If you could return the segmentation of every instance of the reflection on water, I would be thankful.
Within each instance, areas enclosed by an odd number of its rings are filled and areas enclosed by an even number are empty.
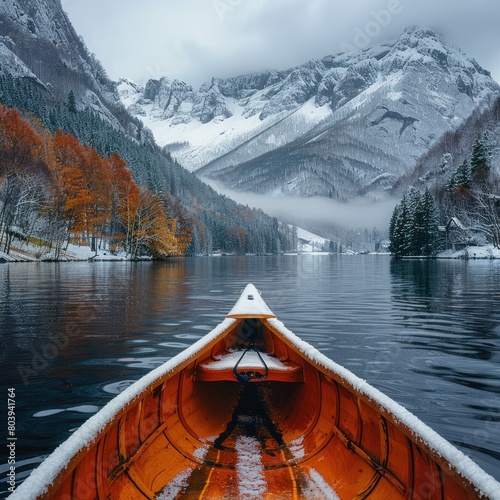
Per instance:
[[[500,263],[492,261],[465,262],[443,261],[396,261],[380,256],[286,256],[278,257],[208,258],[177,260],[164,263],[124,263],[0,264],[0,359],[2,363],[2,387],[16,386],[18,478],[22,478],[48,453],[99,408],[135,380],[196,341],[223,319],[248,281],[257,285],[270,307],[290,329],[332,358],[391,396],[471,456],[489,472],[500,479],[500,310]],[[2,492],[5,486],[5,471],[0,467]]]
[[[484,261],[470,263],[459,261],[393,261],[391,266],[393,310],[400,313],[395,321],[402,326],[397,339],[409,364],[405,379],[415,375],[422,385],[415,388],[415,395],[425,394],[426,409],[411,408],[435,429],[468,453],[488,471],[496,477],[500,477],[500,313],[498,305],[500,297],[500,266],[498,262]],[[405,406],[411,407],[411,398],[400,398]],[[422,351],[422,355],[416,355],[416,351]]]
[[[82,405],[80,406],[67,408],[65,409],[56,409],[48,410],[37,412],[32,416],[37,417],[45,417],[53,415],[67,411],[74,411],[82,413],[96,413],[100,408],[96,406],[92,405]]]

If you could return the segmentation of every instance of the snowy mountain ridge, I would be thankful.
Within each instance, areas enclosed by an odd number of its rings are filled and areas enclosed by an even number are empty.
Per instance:
[[[77,34],[63,9],[60,0],[7,0],[0,3],[0,74],[33,79],[44,89],[53,102],[66,102],[70,91],[74,93],[78,109],[92,109],[116,128],[134,127],[124,115],[125,111],[116,90],[116,85],[107,75],[100,62],[89,52],[82,39]]]
[[[269,71],[226,79],[214,78],[197,91],[183,82],[166,78],[150,80],[143,88],[123,79],[118,84],[118,92],[127,109],[152,130],[158,143],[164,147],[189,170],[224,183],[228,187],[280,196],[295,195],[304,196],[319,195],[345,200],[361,195],[379,197],[401,177],[414,169],[419,159],[448,132],[455,130],[476,111],[487,108],[500,93],[500,88],[487,72],[460,50],[451,46],[432,30],[411,26],[395,41],[378,44],[363,50],[324,57],[284,71]]]
[[[150,82],[143,88],[127,80],[120,80],[118,88],[122,101],[130,113],[140,118],[147,127],[152,130],[159,145],[164,147],[189,170],[195,171],[231,151],[237,146],[265,132],[286,119],[297,123],[295,135],[292,130],[285,135],[270,134],[265,141],[271,150],[278,146],[287,144],[291,139],[302,136],[304,129],[308,130],[331,114],[327,108],[317,108],[313,98],[288,110],[283,104],[272,114],[262,99],[263,90],[250,98],[240,99],[230,96],[223,96],[216,83],[207,90],[205,86],[198,94],[190,86],[181,87],[178,82],[162,78],[157,81],[158,94],[151,94],[148,89]],[[146,99],[148,95],[155,98]]]

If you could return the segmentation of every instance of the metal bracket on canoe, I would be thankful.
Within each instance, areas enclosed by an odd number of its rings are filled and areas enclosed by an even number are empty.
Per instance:
[[[258,377],[259,380],[263,380],[267,378],[269,371],[268,367],[259,351],[255,348],[253,339],[243,352],[235,365],[233,369],[233,374],[236,379],[240,382],[245,383],[249,382],[251,379],[256,378],[256,371],[242,372],[238,372],[237,369],[240,363],[249,350],[252,350],[256,352],[263,366],[265,371],[263,376]]]

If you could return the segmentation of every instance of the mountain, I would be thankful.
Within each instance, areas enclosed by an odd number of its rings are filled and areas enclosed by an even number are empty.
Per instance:
[[[190,253],[209,253],[215,250],[239,253],[273,253],[288,249],[293,236],[287,226],[260,211],[240,205],[217,193],[184,168],[156,144],[154,138],[139,119],[129,113],[121,102],[116,83],[110,80],[100,62],[89,51],[72,26],[59,0],[1,0],[0,5],[0,104],[27,112],[39,118],[51,133],[61,129],[97,151],[102,157],[110,157],[116,152],[126,162],[139,186],[145,185],[163,200],[165,210],[177,224],[177,228],[188,229],[191,235]],[[6,204],[0,192],[0,207]]]
[[[278,196],[324,196],[346,201],[361,195],[382,198],[399,180],[415,169],[420,159],[446,136],[458,129],[474,117],[489,109],[500,94],[500,87],[482,67],[431,30],[412,25],[398,39],[353,52],[328,56],[285,71],[269,71],[227,79],[214,78],[197,91],[183,82],[166,78],[150,80],[143,88],[125,80],[119,82],[118,91],[126,108],[152,130],[157,141],[187,168],[199,176],[214,179],[231,188]]]
[[[124,127],[129,134],[135,132],[135,122],[124,111],[119,99],[114,82],[110,80],[100,62],[88,50],[83,41],[75,31],[58,0],[6,0],[0,4],[0,74],[33,78],[47,93],[47,98],[55,103],[66,101],[70,92],[75,95],[76,104],[79,109],[90,108],[117,127]]]

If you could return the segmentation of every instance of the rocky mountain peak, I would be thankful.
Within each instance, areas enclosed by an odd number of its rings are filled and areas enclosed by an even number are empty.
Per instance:
[[[224,96],[236,99],[245,99],[264,89],[272,86],[280,82],[289,74],[290,70],[288,71],[267,70],[260,73],[256,73],[225,79],[219,79],[218,82],[219,89]]]
[[[23,33],[27,36],[50,41],[56,46],[67,48],[79,49],[71,46],[75,38],[79,38],[69,22],[62,9],[60,0],[10,0],[2,2],[0,9],[3,18],[18,31]]]
[[[100,62],[89,52],[81,38],[77,34],[65,13],[59,0],[10,0],[0,2],[0,50],[2,61],[10,61],[6,69],[9,74],[23,76],[35,76],[56,102],[66,102],[70,91],[75,95],[77,108],[92,108],[107,119],[117,127],[123,126],[119,122],[124,117],[117,118],[117,109],[123,109],[114,84],[108,77]]]
[[[352,52],[326,56],[286,70],[271,70],[224,79],[214,78],[196,91],[165,84],[165,99],[159,99],[160,91],[150,92],[149,87],[158,88],[158,82],[147,83],[145,93],[138,95],[134,110],[155,133],[157,141],[168,149],[170,144],[175,144],[172,154],[189,169],[226,183],[229,187],[283,195],[289,194],[335,196],[343,199],[387,188],[416,164],[419,158],[445,134],[456,129],[478,109],[487,107],[500,92],[498,84],[472,59],[448,43],[435,30],[411,25],[396,39]],[[165,120],[170,126],[159,126]]]

